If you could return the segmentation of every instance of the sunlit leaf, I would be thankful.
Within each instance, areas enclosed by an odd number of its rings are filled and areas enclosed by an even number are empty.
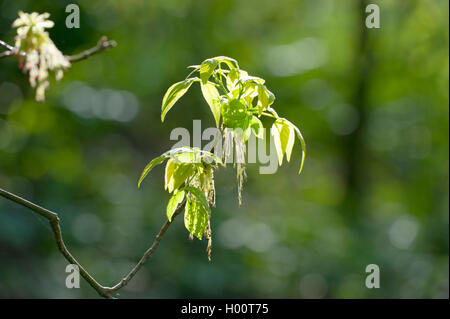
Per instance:
[[[264,135],[264,131],[263,133],[264,128],[262,122],[255,116],[253,116],[250,121],[250,126],[254,133],[256,137],[262,139]]]
[[[286,136],[287,133],[288,137],[287,135],[286,150],[286,158],[289,163],[291,157],[292,151],[294,145],[295,139],[295,133],[294,128],[290,125],[286,125],[283,130],[283,136]]]
[[[209,205],[206,197],[204,193],[200,190],[194,187],[188,186],[183,188],[184,190],[189,192],[196,197],[196,198],[203,206],[205,210],[209,213],[211,213]]]
[[[174,170],[176,165],[173,159],[169,159],[166,164],[165,173],[165,189],[167,189],[170,182],[172,178]]]
[[[280,134],[277,125],[275,123],[272,125],[271,132],[276,150],[279,163],[280,167],[282,164],[283,157],[284,153],[281,145]]]
[[[199,201],[192,199],[188,197],[186,206],[185,210],[185,214],[184,218],[185,226],[190,233],[194,236],[201,240],[203,236],[207,229],[208,221],[209,217],[207,212]]]
[[[245,130],[248,128],[251,117],[247,110],[246,105],[242,101],[234,99],[228,103],[222,104],[221,108],[223,119],[223,123],[225,127],[230,128],[242,128],[240,129]]]
[[[303,168],[304,163],[306,155],[306,144],[304,139],[299,128],[287,120],[285,120],[294,130],[298,139],[300,140],[302,151],[302,155],[301,162],[300,166],[299,173],[300,174]]]
[[[166,153],[152,160],[144,169],[139,179],[138,184],[138,188],[139,188],[143,180],[152,169],[157,165],[161,164],[167,157]]]
[[[200,71],[200,75],[201,83],[206,84],[208,80],[214,71],[217,67],[219,63],[217,60],[213,59],[207,59],[201,64]]]
[[[172,191],[176,190],[185,183],[188,178],[192,176],[195,171],[195,165],[193,164],[189,164],[179,163],[181,164],[176,164],[175,168],[174,168],[172,176],[167,186],[169,193],[174,192]]]
[[[261,78],[255,76],[251,76],[247,74],[248,75],[241,76],[240,81],[240,82],[244,83],[249,82],[254,82],[252,83],[263,85],[265,82],[265,80]]]
[[[224,63],[227,64],[230,69],[230,70],[235,69],[239,69],[239,67],[238,63],[235,59],[225,56],[219,56],[212,58],[212,59],[220,63]]]
[[[166,211],[169,222],[173,221],[172,220],[172,217],[176,210],[178,206],[183,200],[185,196],[185,191],[181,190],[173,194],[168,203]]]
[[[268,108],[274,102],[275,98],[275,97],[272,92],[271,92],[267,89],[265,85],[258,85],[257,91],[258,93],[258,99],[259,101],[258,105],[259,113],[260,114]]]
[[[187,91],[194,82],[200,80],[197,78],[189,78],[185,80],[174,84],[170,87],[165,94],[162,102],[161,121],[163,122],[165,117],[167,113],[173,106]]]
[[[216,87],[213,83],[209,82],[205,83],[201,82],[201,90],[203,95],[205,99],[209,105],[214,117],[216,123],[216,127],[219,127],[221,113],[220,112],[220,104],[219,99],[220,95]]]

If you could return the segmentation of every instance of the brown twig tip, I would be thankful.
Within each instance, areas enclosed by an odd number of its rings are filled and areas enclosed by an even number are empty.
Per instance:
[[[102,36],[98,42],[96,46],[81,53],[76,55],[71,56],[67,56],[67,58],[71,63],[80,61],[86,59],[95,54],[116,46],[117,46],[117,42],[113,40],[108,40],[107,36]]]
[[[9,51],[13,51],[14,47],[1,40],[0,41],[0,46],[4,48]]]
[[[106,49],[110,47],[115,47],[117,46],[117,42],[113,40],[107,40],[109,39],[105,36],[102,36],[98,43],[98,45],[104,49]]]

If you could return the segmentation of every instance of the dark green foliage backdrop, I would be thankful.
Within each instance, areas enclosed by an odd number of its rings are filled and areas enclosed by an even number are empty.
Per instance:
[[[303,173],[297,177],[298,161],[282,166],[275,175],[259,175],[257,165],[249,165],[249,179],[244,189],[243,206],[238,209],[234,171],[230,167],[216,174],[217,208],[213,210],[213,262],[206,260],[206,242],[190,241],[180,218],[168,232],[157,252],[126,289],[120,292],[122,297],[186,297],[389,298],[448,297],[449,270],[448,177],[448,91],[449,62],[448,1],[372,1],[381,7],[381,29],[365,29],[360,1],[296,0],[196,1],[192,0],[62,1],[0,0],[0,39],[12,43],[14,32],[11,27],[18,10],[49,12],[56,25],[49,33],[58,47],[68,55],[94,45],[102,34],[118,41],[119,47],[74,65],[59,84],[52,82],[45,104],[37,104],[15,59],[0,60],[0,186],[60,213],[65,238],[74,255],[104,285],[114,284],[127,272],[151,243],[164,220],[168,194],[163,191],[163,168],[154,169],[139,191],[135,185],[144,164],[170,147],[169,132],[178,125],[192,130],[192,119],[201,119],[204,128],[215,123],[198,89],[191,90],[168,115],[163,126],[160,122],[160,102],[167,87],[187,75],[186,66],[199,63],[210,56],[225,55],[238,59],[242,68],[267,80],[268,87],[276,94],[275,108],[302,129],[309,149]],[[0,199],[0,297],[96,297],[96,292],[83,281],[79,290],[67,290],[64,284],[66,262],[58,252],[47,223],[21,207]],[[81,8],[81,29],[67,30],[64,25],[66,4],[78,2]],[[381,269],[381,289],[364,288],[366,264],[377,263]],[[294,158],[299,160],[300,146],[296,144]]]

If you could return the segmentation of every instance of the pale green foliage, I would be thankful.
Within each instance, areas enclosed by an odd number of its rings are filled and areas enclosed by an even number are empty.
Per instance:
[[[167,216],[169,221],[172,221],[172,217],[175,212],[176,209],[180,203],[184,200],[185,196],[185,191],[183,190],[176,192],[170,199],[168,203],[166,213],[167,211]]]
[[[161,121],[163,122],[166,114],[178,100],[179,99],[185,94],[192,84],[194,82],[199,80],[196,78],[191,78],[174,84],[169,88],[164,96],[162,104],[163,105],[162,110],[161,117]]]
[[[274,94],[266,87],[264,79],[250,75],[239,67],[237,61],[228,57],[220,56],[205,60],[199,65],[191,66],[194,70],[188,75],[187,79],[171,86],[165,94],[162,105],[162,121],[175,102],[190,88],[192,83],[199,82],[203,96],[211,109],[217,127],[222,129],[223,134],[228,129],[241,129],[243,134],[236,133],[224,134],[222,159],[235,148],[237,154],[245,157],[245,143],[252,133],[259,138],[263,138],[263,126],[260,120],[261,115],[276,119],[271,130],[274,141],[280,167],[283,163],[284,153],[289,163],[295,142],[295,137],[299,138],[302,149],[302,154],[299,174],[302,169],[305,157],[306,148],[304,140],[298,128],[286,119],[280,118],[275,110],[271,107],[275,100]],[[238,196],[241,204],[241,190],[246,176],[245,164],[237,164]],[[197,71],[200,76],[193,76]]]
[[[185,211],[185,215],[184,220],[186,229],[190,232],[190,234],[196,237],[201,240],[204,234],[207,230],[208,223],[209,217],[207,212],[202,204],[198,200],[188,198]]]
[[[275,100],[274,94],[266,87],[264,79],[250,75],[245,71],[240,69],[237,61],[228,57],[220,56],[205,60],[199,65],[189,66],[194,69],[185,80],[176,83],[169,87],[162,101],[161,118],[163,122],[168,112],[179,99],[185,94],[194,82],[199,82],[202,94],[210,108],[217,127],[222,130],[223,142],[223,149],[222,158],[198,149],[185,147],[169,151],[154,159],[146,166],[138,182],[139,187],[142,181],[153,168],[168,159],[165,170],[165,189],[170,193],[174,193],[167,204],[167,217],[170,222],[179,206],[185,203],[184,223],[192,238],[196,237],[201,240],[205,236],[208,240],[208,258],[210,258],[212,242],[211,231],[211,211],[210,206],[215,204],[214,169],[235,150],[237,164],[235,162],[238,186],[238,200],[241,205],[243,183],[247,177],[245,162],[246,148],[245,144],[252,133],[258,138],[264,138],[261,116],[265,116],[275,119],[271,130],[277,153],[279,165],[282,165],[284,154],[289,163],[296,137],[300,140],[302,151],[300,173],[302,169],[305,156],[305,143],[299,129],[286,119],[279,117],[276,111],[271,107]],[[197,72],[199,76],[192,76]]]
[[[177,164],[191,164],[191,165],[200,163],[204,162],[209,163],[223,164],[222,163],[221,159],[209,152],[204,151],[197,148],[182,147],[182,148],[173,149],[166,152],[151,161],[144,169],[142,173],[138,183],[139,188],[143,180],[152,169],[156,166],[162,163],[167,159],[172,159]],[[167,187],[167,178],[166,176],[166,189]]]
[[[171,221],[176,210],[186,199],[185,214],[185,225],[191,236],[202,239],[204,234],[208,241],[208,256],[210,256],[211,250],[211,233],[210,222],[211,212],[210,205],[215,205],[215,190],[213,174],[214,170],[218,164],[222,164],[221,159],[209,152],[203,151],[196,148],[183,147],[169,151],[154,159],[146,166],[139,180],[138,186],[140,186],[143,180],[154,167],[162,163],[167,159],[165,171],[165,188],[168,192],[173,194],[168,203],[166,211],[168,220]]]

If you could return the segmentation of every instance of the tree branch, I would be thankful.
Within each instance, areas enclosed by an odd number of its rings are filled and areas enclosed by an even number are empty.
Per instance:
[[[4,58],[8,57],[13,56],[13,52],[11,51],[6,51],[0,54],[0,59],[3,58]]]
[[[128,275],[121,279],[119,283],[112,287],[106,287],[99,284],[81,265],[72,255],[67,248],[64,242],[60,226],[60,220],[57,213],[51,211],[35,204],[14,194],[0,188],[0,196],[21,205],[42,216],[48,220],[53,231],[58,248],[62,254],[70,263],[78,266],[81,276],[87,281],[89,285],[95,289],[100,296],[110,299],[113,298],[112,294],[127,285],[134,276],[144,264],[151,256],[158,246],[165,233],[173,221],[184,209],[186,201],[183,201],[176,210],[172,218],[172,222],[166,221],[155,239],[152,245],[144,254],[136,266],[132,269]]]
[[[5,48],[5,49],[9,51],[13,51],[14,47],[1,40],[0,41],[0,46]]]
[[[113,40],[108,40],[106,36],[103,36],[98,42],[96,46],[81,53],[76,55],[70,56],[66,56],[71,63],[80,61],[86,59],[95,54],[103,51],[108,49],[108,48],[117,46],[117,43]]]
[[[76,55],[70,56],[65,56],[71,63],[80,61],[86,59],[95,54],[99,53],[108,49],[109,48],[117,46],[116,41],[112,40],[108,40],[106,36],[103,36],[98,42],[96,46],[80,53]],[[1,40],[0,41],[0,46],[8,50],[0,54],[0,59],[12,56],[14,56],[14,47]],[[21,53],[24,55],[26,53]]]

